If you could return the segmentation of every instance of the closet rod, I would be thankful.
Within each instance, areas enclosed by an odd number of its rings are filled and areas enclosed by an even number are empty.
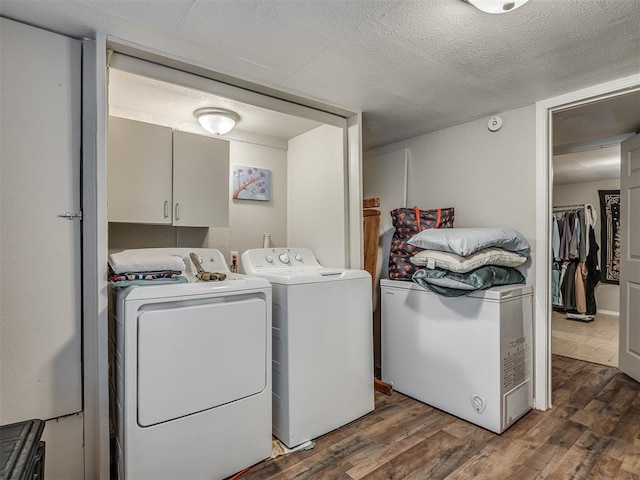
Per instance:
[[[554,206],[553,209],[554,212],[559,211],[565,211],[579,209],[586,209],[587,204],[577,204],[575,205]]]

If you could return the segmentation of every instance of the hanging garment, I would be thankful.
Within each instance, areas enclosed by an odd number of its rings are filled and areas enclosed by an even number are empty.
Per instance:
[[[569,243],[569,259],[575,259],[579,258],[579,251],[580,229],[580,225],[579,216],[577,212],[571,212],[572,230],[572,234],[571,239]]]
[[[580,228],[579,249],[579,258],[581,262],[585,262],[586,258],[587,250],[587,244],[586,240],[587,234],[587,230],[585,220],[585,213],[582,211],[578,211],[578,216]]]
[[[595,315],[597,312],[597,308],[595,294],[595,289],[599,282],[600,274],[598,263],[598,255],[599,247],[596,240],[595,231],[592,225],[589,228],[589,248],[585,265],[587,269],[587,276],[585,288],[586,304],[586,313],[589,315]]]
[[[570,246],[572,235],[573,224],[572,219],[572,212],[565,212],[564,224],[563,233],[561,239],[561,258],[564,260],[570,260]]]
[[[585,220],[585,225],[587,229],[590,227],[595,227],[597,220],[597,212],[595,208],[590,204],[585,204],[586,217]]]
[[[556,307],[561,306],[560,299],[560,268],[557,262],[554,262],[552,272],[552,305]]]
[[[552,253],[553,261],[558,261],[560,258],[560,233],[557,216],[552,215]]]
[[[558,212],[555,216],[558,223],[559,235],[561,237],[563,233],[564,225],[564,215],[559,213]]]
[[[560,264],[560,272],[559,287],[558,291],[559,299],[558,305],[563,308],[564,308],[564,296],[563,287],[565,279],[567,267],[567,263],[564,263]]]
[[[567,269],[564,277],[564,281],[561,287],[562,289],[564,305],[566,311],[575,311],[576,307],[575,286],[575,282],[576,262],[569,262],[567,265]]]
[[[586,289],[585,284],[588,274],[587,268],[584,263],[580,263],[576,266],[575,279],[575,284],[574,286],[575,290],[576,308],[577,312],[581,314],[585,314],[587,310],[586,295]]]

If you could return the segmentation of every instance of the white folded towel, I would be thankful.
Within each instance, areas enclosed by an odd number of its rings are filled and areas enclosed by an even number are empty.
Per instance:
[[[121,252],[115,253],[109,255],[109,264],[114,273],[148,272],[161,271],[184,271],[185,267],[183,259],[178,256],[166,253],[142,251],[130,250],[126,250]]]

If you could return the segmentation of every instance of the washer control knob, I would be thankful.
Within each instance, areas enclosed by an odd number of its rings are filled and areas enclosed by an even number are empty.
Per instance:
[[[273,263],[273,257],[271,255],[267,255],[265,258],[267,262],[272,263]]]
[[[295,256],[295,260],[298,261],[302,261],[302,256],[300,254],[296,254]]]
[[[279,255],[279,260],[283,263],[287,264],[290,263],[290,258],[288,254],[286,253],[284,253]]]

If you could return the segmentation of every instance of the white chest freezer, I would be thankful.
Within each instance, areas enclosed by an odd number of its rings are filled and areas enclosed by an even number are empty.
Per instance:
[[[391,383],[395,390],[496,433],[501,433],[532,408],[532,287],[527,285],[507,285],[474,292],[467,296],[451,298],[435,294],[412,282],[387,280],[381,281],[382,323],[382,380]]]

